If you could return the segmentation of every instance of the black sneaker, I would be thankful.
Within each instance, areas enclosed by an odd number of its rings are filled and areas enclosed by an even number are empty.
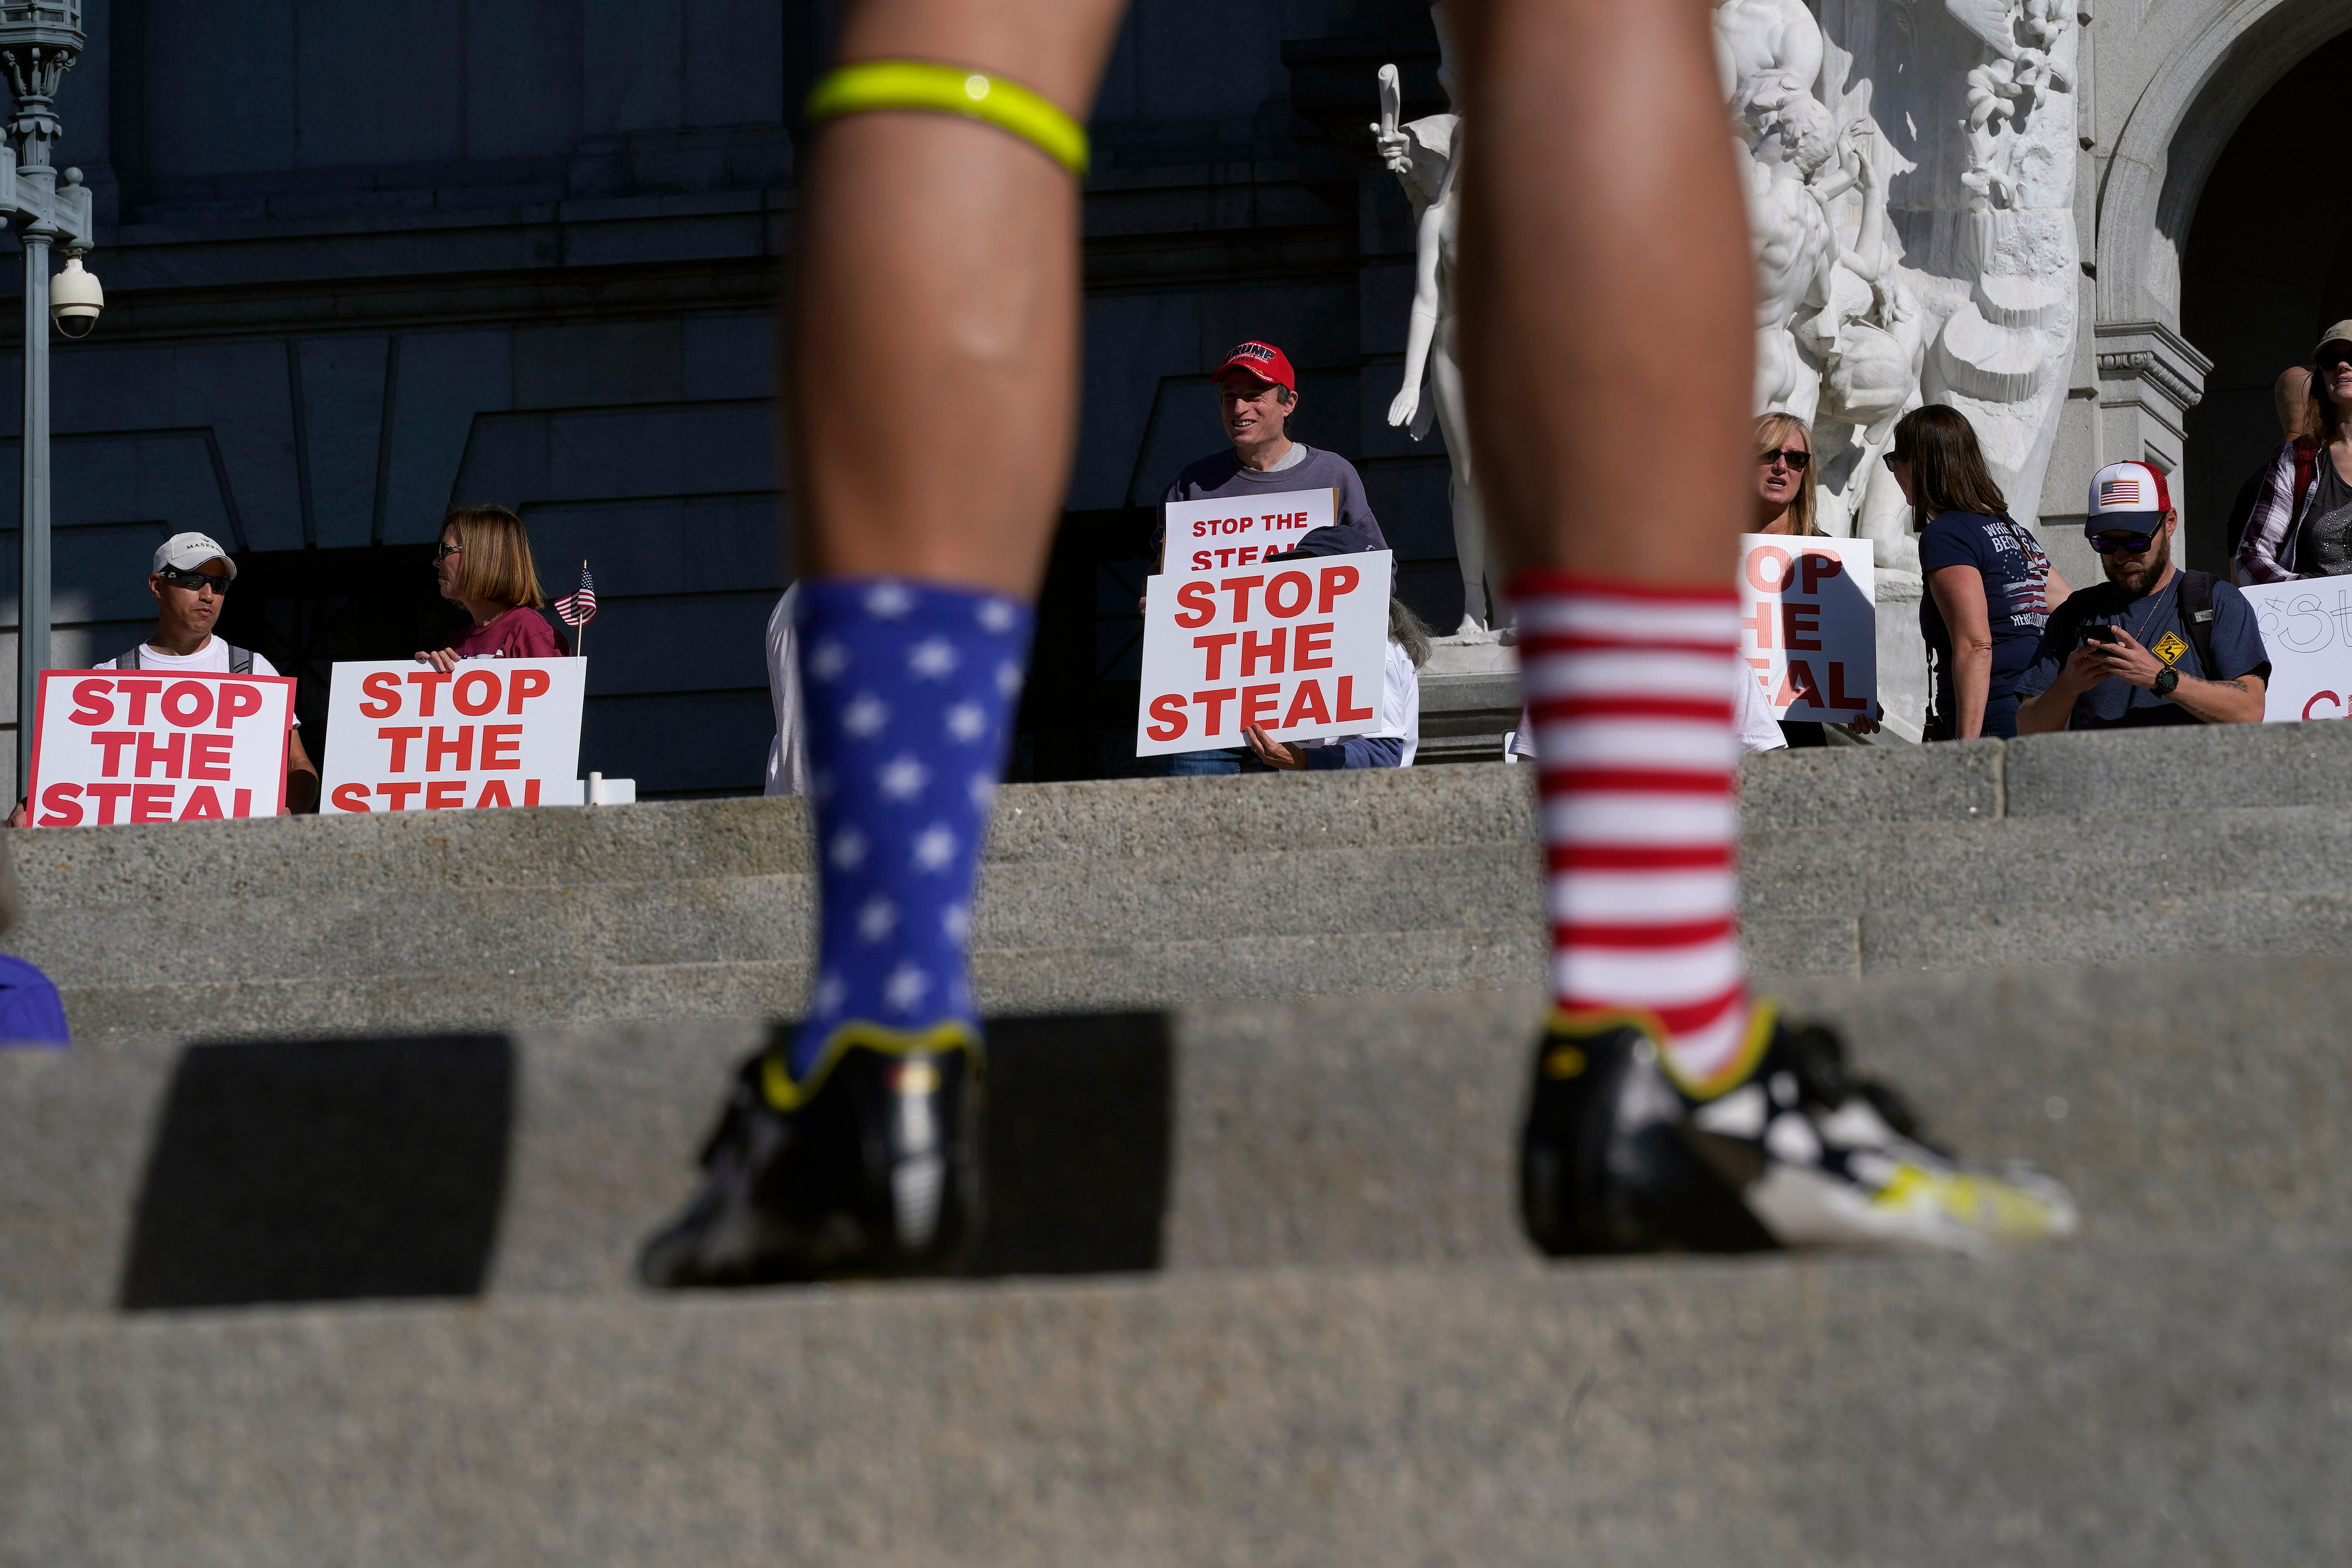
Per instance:
[[[954,1272],[981,1227],[980,1117],[982,1050],[976,1032],[957,1022],[913,1034],[854,1021],[836,1029],[805,1081],[794,1081],[783,1064],[790,1026],[779,1026],[768,1045],[741,1064],[719,1122],[701,1152],[704,1184],[680,1214],[646,1243],[637,1263],[640,1280],[655,1288],[751,1285],[856,1275],[908,1276]]]
[[[1757,1028],[1766,1044],[1753,1068],[1735,1088],[1696,1105],[1676,1089],[1660,1065],[1657,1043],[1643,1024],[1618,1016],[1585,1022],[1557,1014],[1537,1049],[1535,1086],[1521,1149],[1522,1218],[1537,1245],[1550,1255],[1677,1249],[1736,1252],[1785,1245],[1979,1252],[2069,1236],[2077,1224],[2074,1203],[2060,1184],[2021,1164],[1991,1169],[1967,1164],[1927,1142],[1912,1110],[1885,1086],[1848,1077],[1840,1038],[1825,1027],[1788,1024],[1769,1001],[1757,1004]]]

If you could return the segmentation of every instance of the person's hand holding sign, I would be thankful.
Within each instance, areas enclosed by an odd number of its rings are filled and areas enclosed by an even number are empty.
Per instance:
[[[1307,768],[1307,759],[1299,748],[1270,738],[1261,727],[1245,726],[1243,733],[1251,750],[1256,757],[1269,766],[1284,771],[1299,771]]]

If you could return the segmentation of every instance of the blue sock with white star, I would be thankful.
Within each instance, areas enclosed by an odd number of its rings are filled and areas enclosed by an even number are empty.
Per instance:
[[[1031,607],[999,594],[887,578],[813,578],[803,581],[796,612],[819,863],[820,931],[817,978],[808,1016],[793,1042],[785,1066],[796,1079],[806,1077],[842,1025],[857,1022],[908,1032],[979,1020],[968,977],[967,950],[978,864],[995,789],[1002,773],[1034,624]]]

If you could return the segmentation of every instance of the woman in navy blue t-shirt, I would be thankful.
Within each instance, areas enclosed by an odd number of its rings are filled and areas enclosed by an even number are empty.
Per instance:
[[[1930,653],[1932,697],[1923,735],[1929,741],[2013,736],[2019,702],[2015,681],[2032,663],[2046,617],[2071,593],[2030,531],[2007,515],[2005,497],[1987,468],[1977,437],[1965,416],[1947,405],[1930,404],[1901,419],[1885,461],[1913,509],[1927,589],[1920,605],[1921,629]]]

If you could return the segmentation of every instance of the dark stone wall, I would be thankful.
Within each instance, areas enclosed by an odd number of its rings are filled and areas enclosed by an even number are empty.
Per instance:
[[[796,106],[825,59],[838,0],[89,0],[89,47],[61,90],[59,162],[83,168],[98,198],[108,311],[93,338],[54,350],[57,664],[89,662],[135,641],[151,615],[143,578],[153,544],[186,527],[215,533],[248,566],[245,639],[306,663],[315,711],[331,657],[394,657],[432,629],[419,557],[450,504],[495,500],[524,513],[551,593],[568,592],[586,558],[600,589],[582,768],[636,777],[648,795],[755,790],[770,730],[760,631],[785,577],[778,520],[788,510],[771,430],[772,297],[790,245]],[[1127,18],[1094,121],[1097,157],[1086,198],[1087,337],[1082,428],[1045,642],[1020,765],[1054,777],[1112,770],[1131,717],[1133,524],[1178,466],[1220,444],[1205,374],[1242,337],[1280,341],[1303,370],[1302,437],[1356,458],[1404,566],[1404,593],[1435,624],[1458,617],[1441,451],[1387,430],[1410,285],[1410,219],[1393,181],[1368,159],[1378,63],[1406,65],[1409,114],[1435,110],[1433,42],[1420,5],[1299,0],[1237,10],[1145,0]],[[13,629],[16,447],[0,447],[0,593]],[[11,310],[0,332],[0,431],[16,428],[19,380]]]

